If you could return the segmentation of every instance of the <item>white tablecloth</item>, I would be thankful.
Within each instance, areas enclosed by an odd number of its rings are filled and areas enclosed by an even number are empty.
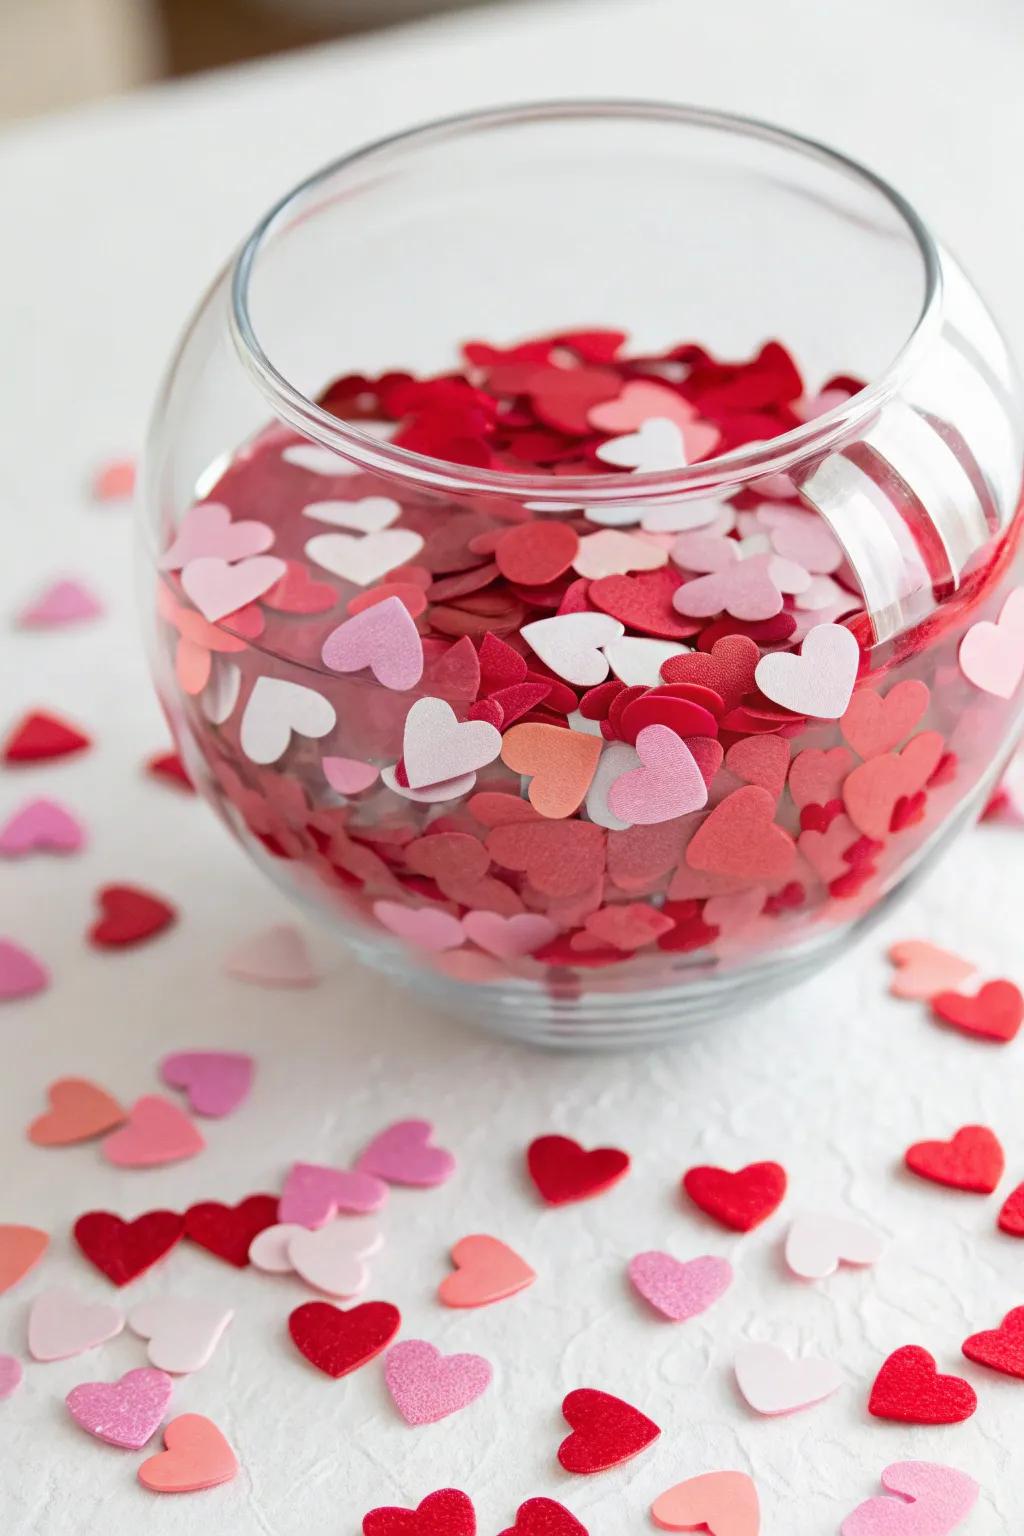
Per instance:
[[[1024,14],[1016,0],[862,0],[856,7],[739,0],[566,0],[476,13],[158,90],[11,132],[0,146],[3,209],[2,614],[62,570],[91,578],[110,606],[105,620],[71,635],[4,634],[3,721],[36,704],[65,712],[95,733],[96,749],[81,760],[0,774],[0,817],[29,793],[53,793],[88,821],[90,849],[67,863],[40,858],[0,869],[0,929],[36,949],[54,970],[52,990],[0,1017],[0,1221],[36,1222],[54,1234],[43,1268],[0,1302],[0,1347],[23,1355],[26,1303],[45,1282],[74,1281],[89,1295],[113,1294],[72,1248],[70,1224],[86,1208],[138,1211],[277,1188],[292,1159],[344,1163],[379,1125],[407,1113],[430,1116],[461,1162],[457,1179],[437,1192],[395,1194],[371,1293],[402,1305],[406,1334],[493,1359],[497,1382],[475,1407],[432,1428],[407,1429],[386,1398],[379,1363],[334,1384],[298,1359],[284,1332],[298,1283],[231,1270],[193,1248],[130,1289],[130,1300],[171,1291],[221,1297],[238,1315],[209,1367],[178,1385],[174,1407],[208,1412],[236,1446],[243,1474],[217,1492],[157,1499],[135,1483],[138,1457],[93,1443],[70,1423],[60,1401],[72,1385],[143,1364],[142,1344],[130,1336],[66,1364],[29,1365],[26,1386],[0,1408],[0,1525],[7,1536],[146,1530],[160,1536],[209,1527],[221,1536],[349,1536],[367,1509],[454,1484],[475,1497],[483,1536],[504,1528],[527,1495],[560,1496],[598,1536],[644,1531],[651,1498],[684,1476],[730,1466],[751,1470],[763,1494],[766,1536],[824,1536],[872,1492],[885,1464],[912,1456],[948,1462],[974,1474],[985,1491],[966,1528],[975,1536],[1009,1533],[1019,1520],[1024,1385],[962,1362],[959,1343],[1021,1301],[1021,1248],[995,1231],[997,1201],[944,1192],[899,1170],[906,1145],[974,1121],[991,1125],[1008,1146],[1008,1184],[1024,1175],[1019,1053],[939,1032],[919,1007],[887,998],[884,940],[921,934],[957,947],[991,975],[1019,973],[1019,833],[991,828],[970,835],[886,926],[834,969],[782,1001],[656,1054],[560,1060],[499,1045],[424,1011],[314,938],[330,975],[320,989],[291,995],[245,986],[222,975],[224,951],[259,925],[291,914],[201,806],[142,776],[141,759],[166,741],[136,639],[128,511],[90,505],[82,489],[90,465],[139,442],[160,366],[196,296],[235,241],[279,190],[328,157],[407,122],[498,100],[609,93],[682,99],[774,118],[857,154],[908,191],[977,277],[1019,348],[1024,349],[1021,48]],[[211,1127],[203,1157],[167,1170],[116,1173],[92,1147],[42,1152],[23,1135],[53,1077],[81,1072],[128,1099],[155,1087],[158,1056],[181,1046],[250,1048],[260,1064],[254,1096],[234,1118]],[[877,1269],[808,1287],[786,1276],[779,1255],[784,1213],[751,1237],[735,1239],[682,1211],[676,1181],[697,1160],[737,1165],[777,1157],[792,1176],[787,1209],[846,1206],[883,1228],[890,1243]],[[665,1430],[658,1444],[624,1469],[570,1480],[555,1464],[562,1394],[578,1384],[606,1387],[645,1409]],[[959,1428],[905,1429],[867,1417],[866,1391],[882,1358],[901,1343],[921,1343],[979,1388],[979,1412]],[[825,1404],[789,1419],[758,1419],[739,1401],[729,1367],[743,1335],[838,1359],[849,1384]],[[590,1205],[544,1210],[523,1182],[522,1150],[533,1135],[555,1130],[628,1148],[636,1163],[627,1183]],[[648,1247],[731,1255],[738,1280],[708,1316],[678,1328],[658,1324],[627,1291],[624,1261]],[[532,1260],[541,1277],[529,1293],[490,1311],[449,1313],[433,1300],[449,1244],[474,1229],[499,1234]],[[138,880],[181,904],[181,925],[136,953],[98,954],[83,943],[95,887],[109,880]]]

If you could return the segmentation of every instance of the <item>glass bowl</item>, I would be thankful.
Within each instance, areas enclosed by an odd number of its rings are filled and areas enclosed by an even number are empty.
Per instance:
[[[570,1046],[662,1041],[691,1021],[728,1014],[801,977],[847,946],[980,810],[1017,741],[1024,648],[1020,582],[1021,394],[1004,341],[972,285],[902,197],[869,171],[818,144],[755,121],[668,105],[572,102],[488,111],[422,128],[345,156],[286,195],[264,218],[198,306],[156,404],[147,458],[141,552],[155,684],[192,779],[266,873],[320,915],[365,962],[437,1002],[518,1039]],[[540,389],[522,359],[537,358],[550,386],[587,369],[619,369],[613,401],[639,380],[669,401],[670,415],[614,433],[616,465],[598,454],[591,415],[559,459],[532,416]],[[572,567],[531,586],[523,577],[551,548],[612,530],[653,566]],[[778,613],[678,592],[744,557],[779,587]],[[707,421],[738,377],[748,403],[691,453],[671,412]],[[509,665],[543,685],[524,717],[489,702]],[[410,374],[429,378],[430,411],[411,422]],[[567,614],[585,658],[558,656]],[[537,462],[509,462],[510,444],[529,441]]]

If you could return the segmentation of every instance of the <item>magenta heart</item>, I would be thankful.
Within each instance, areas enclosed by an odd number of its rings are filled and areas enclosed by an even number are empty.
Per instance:
[[[398,1410],[408,1424],[417,1425],[435,1422],[465,1407],[482,1394],[490,1383],[493,1373],[490,1363],[482,1357],[468,1353],[444,1356],[430,1343],[420,1340],[407,1340],[393,1347],[385,1359],[385,1382]]]
[[[712,1256],[702,1256],[689,1261],[681,1261],[664,1252],[650,1251],[636,1255],[628,1264],[629,1278],[637,1292],[655,1309],[674,1322],[684,1321],[705,1311],[729,1288],[733,1278],[733,1269],[727,1260]]]
[[[947,1536],[964,1520],[976,1503],[980,1489],[975,1479],[954,1468],[928,1462],[901,1462],[886,1467],[881,1475],[881,1483],[894,1497],[872,1497],[860,1504],[843,1522],[840,1536]]]
[[[175,570],[198,558],[213,557],[233,561],[259,555],[271,548],[274,542],[274,532],[270,526],[256,521],[233,522],[228,507],[215,503],[200,503],[189,510],[183,518],[174,541],[160,561],[160,569]]]
[[[287,564],[282,560],[270,555],[243,560],[234,566],[218,556],[204,556],[191,560],[182,572],[181,583],[185,592],[209,623],[214,623],[259,598],[287,574]]]
[[[49,983],[49,974],[45,967],[27,950],[11,941],[0,938],[0,1001],[30,996],[45,989]]]
[[[152,1437],[159,1425],[172,1395],[173,1385],[171,1377],[162,1370],[146,1367],[129,1371],[115,1383],[87,1382],[73,1388],[65,1400],[72,1417],[88,1433],[109,1444],[127,1449],[138,1450]]]
[[[252,1057],[244,1053],[194,1051],[173,1054],[164,1058],[160,1066],[161,1077],[167,1085],[186,1090],[190,1107],[196,1113],[212,1117],[222,1117],[234,1112],[249,1094],[254,1076],[254,1062]]]
[[[19,1360],[9,1354],[0,1354],[0,1401],[12,1396],[23,1380],[23,1368]]]
[[[11,857],[19,857],[35,851],[74,852],[82,847],[85,839],[83,828],[67,810],[56,802],[45,799],[37,799],[27,803],[12,815],[0,831],[0,854]]]
[[[705,780],[690,750],[679,736],[665,724],[655,723],[641,729],[637,734],[635,746],[641,765],[624,773],[612,783],[608,793],[608,806],[615,817],[628,826],[659,824],[702,808],[707,802],[708,794]]]
[[[455,1158],[448,1150],[432,1144],[433,1127],[430,1121],[411,1119],[394,1123],[377,1135],[364,1150],[356,1164],[358,1169],[391,1183],[416,1187],[431,1187],[445,1182],[455,1171]]]
[[[357,1214],[372,1212],[380,1207],[387,1198],[387,1187],[381,1180],[364,1171],[336,1169],[332,1167],[299,1162],[294,1164],[286,1178],[278,1208],[278,1223],[297,1225],[311,1229],[322,1227],[340,1211]]]
[[[423,650],[420,635],[408,610],[399,597],[391,596],[348,619],[328,636],[322,648],[322,658],[325,665],[336,672],[349,673],[368,668],[384,687],[398,691],[410,689],[418,683],[423,673]]]
[[[57,627],[82,622],[97,617],[102,613],[102,605],[82,582],[66,579],[56,581],[20,612],[18,622],[21,626],[42,628]]]

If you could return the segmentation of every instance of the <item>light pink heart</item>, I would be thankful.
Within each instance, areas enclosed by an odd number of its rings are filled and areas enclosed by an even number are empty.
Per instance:
[[[295,1222],[276,1224],[258,1233],[249,1245],[248,1256],[250,1264],[263,1272],[277,1274],[288,1274],[293,1272],[293,1267],[289,1254],[289,1248],[292,1237],[307,1229]]]
[[[61,1286],[42,1292],[34,1300],[30,1309],[28,1325],[28,1349],[36,1361],[52,1361],[73,1357],[99,1345],[120,1334],[124,1326],[124,1319],[120,1311],[110,1304],[83,1301],[71,1287]]]
[[[674,541],[671,553],[672,561],[685,571],[706,574],[719,572],[732,567],[739,559],[739,546],[736,540],[702,529],[692,531],[683,531]]]
[[[364,1260],[380,1250],[384,1238],[372,1216],[341,1216],[316,1230],[300,1229],[292,1234],[286,1247],[289,1265],[308,1285],[329,1295],[344,1298],[353,1297],[361,1293],[368,1283],[369,1272]]]
[[[683,431],[697,416],[696,408],[676,391],[664,385],[641,379],[626,383],[620,395],[611,400],[599,403],[588,411],[588,422],[599,431],[610,433],[625,433],[640,427],[649,418],[661,418],[673,422]]]
[[[12,1396],[22,1383],[24,1372],[20,1361],[11,1355],[0,1353],[0,1401]]]
[[[1024,673],[1024,588],[1017,588],[1008,597],[995,624],[985,620],[974,624],[963,637],[958,654],[959,666],[965,677],[978,689],[1007,700],[1016,692]]]
[[[393,934],[417,947],[433,953],[438,953],[462,946],[466,936],[460,920],[440,908],[413,908],[380,898],[373,903],[373,911],[378,920]]]
[[[860,649],[857,639],[848,628],[836,624],[819,624],[808,632],[803,641],[800,656],[778,651],[761,657],[755,670],[755,682],[766,697],[799,715],[823,719],[838,719],[845,713],[850,701],[860,662]]]
[[[740,1391],[751,1407],[760,1414],[774,1416],[791,1413],[818,1403],[836,1391],[843,1383],[843,1374],[832,1361],[810,1357],[793,1359],[772,1344],[747,1342],[741,1345],[735,1355],[735,1374]]]
[[[31,952],[9,940],[0,938],[0,1001],[12,1000],[33,995],[47,988],[50,981],[49,973],[45,967]]]
[[[693,755],[679,736],[666,725],[656,723],[639,730],[634,747],[642,763],[615,780],[608,792],[608,806],[614,816],[628,825],[655,825],[705,807],[708,797],[707,786]]]
[[[490,1363],[482,1357],[469,1353],[444,1356],[432,1345],[423,1340],[408,1340],[394,1346],[385,1358],[385,1382],[398,1410],[408,1424],[417,1425],[435,1422],[466,1407],[483,1393],[491,1382],[493,1372]]]
[[[681,1531],[708,1531],[713,1536],[757,1536],[760,1529],[760,1511],[757,1490],[750,1476],[740,1471],[720,1471],[697,1475],[665,1491],[652,1505],[651,1514],[654,1523],[662,1529]]]
[[[356,759],[338,756],[321,758],[321,765],[326,781],[336,793],[347,796],[358,794],[370,787],[378,779],[379,769],[372,764]]]
[[[843,1522],[840,1536],[949,1536],[973,1509],[981,1489],[974,1479],[954,1468],[926,1462],[901,1462],[885,1467],[880,1481],[895,1497],[873,1497],[859,1505]]]
[[[910,940],[891,945],[887,957],[897,969],[890,984],[890,994],[905,999],[928,999],[943,991],[955,989],[975,972],[976,968],[972,963],[927,941]]]
[[[90,620],[101,615],[104,607],[96,597],[81,581],[67,579],[56,581],[42,592],[19,613],[17,620],[19,626],[33,628],[60,627]]]
[[[857,1266],[873,1265],[880,1256],[884,1245],[880,1236],[873,1228],[852,1219],[812,1213],[798,1217],[791,1226],[786,1240],[785,1257],[790,1269],[803,1279],[823,1279],[835,1273],[841,1263]]]
[[[106,1443],[126,1449],[139,1450],[153,1435],[161,1422],[173,1392],[173,1383],[170,1376],[158,1369],[143,1367],[126,1373],[115,1383],[91,1382],[81,1384],[70,1391],[65,1400],[72,1417],[86,1432]]]
[[[633,1256],[628,1265],[629,1279],[639,1294],[655,1309],[674,1322],[684,1321],[707,1310],[731,1285],[733,1277],[732,1267],[727,1260],[713,1256],[703,1256],[687,1261],[681,1261],[664,1252],[650,1251]]]
[[[556,936],[558,929],[556,924],[543,914],[521,913],[506,917],[493,911],[475,910],[466,912],[462,919],[463,929],[471,941],[494,957],[506,961],[512,961],[529,956]]]
[[[102,1152],[109,1162],[121,1167],[143,1167],[158,1166],[192,1157],[204,1149],[205,1143],[198,1129],[185,1112],[175,1104],[159,1095],[144,1095],[130,1109],[126,1123],[106,1137],[101,1144]]]
[[[148,1341],[148,1356],[151,1364],[160,1370],[175,1374],[188,1374],[200,1369],[209,1361],[220,1339],[233,1317],[233,1310],[214,1302],[193,1298],[160,1297],[140,1303],[131,1311],[128,1321],[133,1332]]]
[[[0,854],[10,857],[19,857],[37,851],[68,853],[78,851],[85,843],[84,829],[71,813],[55,801],[40,798],[27,803],[13,814],[0,831]]]
[[[225,968],[231,976],[268,987],[313,987],[323,979],[313,964],[303,934],[291,924],[278,924],[253,935],[234,949],[226,959]],[[224,1102],[224,1092],[214,1098],[219,1102]],[[251,1058],[244,1058],[250,1062],[250,1082],[252,1074]]]
[[[387,1199],[387,1186],[380,1179],[360,1170],[342,1170],[327,1166],[299,1162],[293,1165],[286,1178],[278,1208],[279,1224],[293,1224],[310,1229],[323,1226],[340,1211],[362,1214],[377,1210]]]
[[[682,584],[673,595],[673,605],[677,611],[691,617],[709,617],[725,611],[739,620],[754,622],[771,618],[783,609],[783,592],[796,593],[806,588],[811,578],[801,568],[777,556],[753,555],[714,572]]]
[[[826,523],[817,515],[792,506],[776,506],[768,503],[761,506],[757,513],[758,521],[770,530],[771,544],[777,553],[816,575],[830,575],[839,569],[844,559],[844,553],[838,541]]]
[[[160,1074],[164,1082],[172,1087],[185,1090],[191,1111],[210,1117],[222,1118],[238,1108],[248,1096],[253,1082],[255,1064],[252,1056],[243,1053],[206,1051],[174,1052],[160,1062]]]
[[[486,721],[459,722],[450,705],[445,700],[424,696],[415,702],[406,717],[403,739],[403,758],[409,787],[415,790],[453,780],[490,764],[500,754],[502,738],[497,729]]]
[[[182,571],[181,582],[185,592],[207,621],[214,623],[261,597],[287,573],[286,563],[274,556],[265,555],[243,560],[233,565],[217,556],[204,556],[191,560]]]
[[[455,1171],[455,1158],[449,1151],[433,1143],[434,1126],[428,1121],[417,1118],[395,1122],[377,1134],[363,1151],[356,1163],[357,1168],[389,1183],[417,1187],[432,1187],[445,1182]]]
[[[346,674],[368,669],[382,686],[395,691],[404,691],[415,687],[422,676],[424,664],[422,642],[414,620],[400,597],[392,596],[357,613],[331,632],[322,647],[322,660],[331,670]]]
[[[263,554],[273,546],[275,536],[272,527],[257,521],[233,522],[228,507],[214,503],[201,503],[191,508],[183,518],[173,542],[159,562],[161,570],[177,570],[197,559],[211,557],[232,562]]]

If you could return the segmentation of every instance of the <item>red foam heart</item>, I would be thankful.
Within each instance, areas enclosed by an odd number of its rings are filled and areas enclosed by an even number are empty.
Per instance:
[[[528,671],[526,659],[511,646],[490,632],[483,635],[479,651],[481,696],[488,696],[498,690],[511,687],[524,681]]]
[[[653,724],[665,725],[680,737],[716,737],[718,728],[716,718],[710,711],[690,700],[672,695],[661,689],[650,689],[643,692],[642,696],[626,703],[614,720],[617,733],[622,740],[633,746],[640,731]],[[614,705],[609,717],[614,715]]]
[[[962,1345],[962,1351],[966,1358],[1007,1375],[1024,1379],[1024,1307],[1016,1307],[1007,1314],[997,1329],[980,1332],[967,1338]]]
[[[524,872],[536,889],[551,897],[560,898],[577,895],[595,884],[603,876],[606,833],[591,822],[571,821],[521,820],[495,826],[487,837],[487,848],[495,862],[506,868]]]
[[[91,739],[77,728],[44,711],[33,711],[21,720],[6,739],[0,757],[8,764],[38,761],[67,756],[81,751],[91,746]]]
[[[582,1388],[570,1392],[562,1402],[562,1412],[573,1432],[562,1441],[557,1453],[559,1463],[568,1472],[591,1474],[619,1464],[635,1456],[660,1435],[660,1428],[647,1416],[615,1396],[596,1389]]]
[[[908,679],[893,686],[884,698],[868,687],[856,691],[839,723],[844,737],[862,758],[868,759],[891,750],[908,736],[926,712],[930,701],[930,691],[927,684],[917,679]]]
[[[998,1222],[999,1229],[1011,1236],[1024,1237],[1024,1182],[1015,1188],[1006,1199],[999,1213]]]
[[[980,1194],[990,1194],[995,1190],[1003,1173],[1005,1162],[1002,1146],[992,1131],[982,1126],[968,1126],[959,1129],[950,1141],[930,1140],[916,1143],[907,1149],[905,1160],[907,1167],[921,1177],[946,1186]]]
[[[769,792],[757,785],[749,785],[734,791],[719,803],[699,828],[687,847],[686,862],[692,869],[749,880],[783,880],[791,868],[796,852],[795,843],[788,833],[774,823],[776,801]]]
[[[746,1232],[761,1224],[778,1208],[786,1193],[787,1177],[782,1166],[771,1160],[748,1165],[735,1172],[708,1165],[697,1166],[687,1171],[682,1179],[682,1187],[691,1200],[703,1211],[721,1224],[737,1231]]]
[[[917,1424],[944,1424],[964,1421],[974,1413],[977,1405],[976,1394],[968,1382],[955,1376],[938,1374],[934,1357],[922,1347],[910,1345],[899,1348],[889,1356],[879,1371],[871,1390],[868,1406],[869,1412],[875,1417]]]
[[[569,524],[552,519],[516,525],[503,533],[495,548],[495,560],[500,572],[508,581],[528,587],[544,585],[555,580],[569,568],[579,549],[579,536]]]
[[[92,945],[103,948],[127,946],[142,942],[165,929],[176,920],[177,913],[171,905],[159,898],[139,888],[127,885],[107,885],[99,891],[97,897],[102,915],[89,930],[88,937]]]
[[[190,778],[178,753],[173,751],[155,754],[146,761],[146,772],[171,784],[176,788],[183,789],[190,793],[194,793],[194,787]]]
[[[1007,980],[995,980],[982,986],[975,996],[964,995],[952,990],[940,992],[931,998],[931,1010],[941,1020],[967,1033],[1006,1043],[1015,1037],[1024,1018],[1024,998],[1016,985]]]
[[[257,1194],[245,1198],[234,1207],[211,1201],[198,1203],[188,1208],[184,1217],[186,1237],[233,1266],[243,1268],[249,1264],[248,1252],[253,1239],[261,1232],[277,1222],[278,1200],[277,1195]]]
[[[586,1528],[563,1505],[549,1498],[539,1497],[529,1499],[519,1506],[514,1526],[502,1531],[499,1536],[588,1536]]]
[[[755,670],[760,657],[760,649],[752,639],[742,635],[731,635],[718,640],[707,652],[701,651],[671,658],[662,665],[661,676],[666,683],[692,682],[714,689],[721,697],[726,711],[736,708],[744,696],[753,690]]]
[[[672,608],[672,597],[681,580],[679,570],[667,566],[635,576],[621,575],[604,577],[591,582],[587,596],[592,605],[622,622],[628,629],[659,638],[682,639],[694,634],[702,627],[700,622],[685,619]],[[673,677],[671,681],[684,680]]]
[[[289,1316],[288,1325],[291,1336],[298,1349],[312,1364],[329,1376],[338,1378],[366,1364],[386,1348],[401,1327],[401,1317],[398,1308],[388,1302],[365,1302],[344,1310],[327,1302],[315,1301],[299,1305]]]
[[[185,1227],[184,1218],[177,1213],[161,1210],[147,1213],[129,1222],[111,1213],[99,1211],[82,1214],[74,1224],[73,1235],[81,1251],[89,1261],[117,1286],[123,1286],[147,1271],[170,1251],[183,1238]]]
[[[725,758],[727,768],[745,782],[763,787],[776,801],[785,786],[790,757],[790,743],[783,738],[771,735],[748,737],[736,742],[728,751]]]
[[[474,1509],[469,1497],[457,1489],[444,1489],[429,1495],[413,1510],[390,1506],[378,1508],[368,1512],[363,1518],[362,1527],[363,1536],[475,1536],[476,1522]]]
[[[536,1138],[527,1148],[527,1167],[530,1177],[541,1196],[548,1204],[559,1205],[596,1196],[617,1183],[629,1171],[630,1159],[626,1152],[613,1148],[600,1148],[587,1151],[571,1138],[557,1135],[549,1135]]]

